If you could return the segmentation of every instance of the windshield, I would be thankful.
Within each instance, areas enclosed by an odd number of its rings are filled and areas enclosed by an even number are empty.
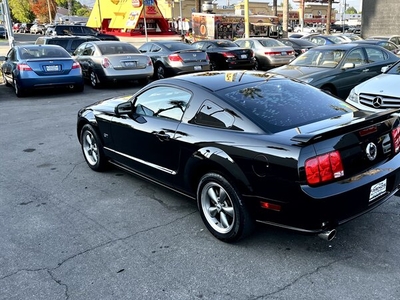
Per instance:
[[[304,53],[300,56],[290,63],[290,65],[299,66],[313,67],[334,68],[338,65],[343,58],[345,54],[345,50],[320,49],[314,48]]]
[[[398,62],[391,68],[390,68],[386,74],[391,74],[400,75],[400,61]]]

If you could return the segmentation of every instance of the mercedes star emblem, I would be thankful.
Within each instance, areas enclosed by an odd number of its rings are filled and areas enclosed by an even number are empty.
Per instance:
[[[379,97],[375,97],[372,102],[374,108],[379,108],[381,107],[383,103],[383,99],[382,98],[378,96]]]
[[[374,143],[370,142],[366,147],[366,154],[369,160],[372,161],[376,159],[377,155],[377,147]]]

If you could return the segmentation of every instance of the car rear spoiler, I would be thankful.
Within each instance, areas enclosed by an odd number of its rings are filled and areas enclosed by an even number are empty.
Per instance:
[[[330,137],[339,135],[342,133],[353,131],[362,127],[366,127],[369,125],[375,124],[388,119],[394,117],[394,114],[398,114],[397,117],[400,117],[400,109],[389,109],[379,112],[370,114],[363,111],[358,111],[354,112],[354,120],[346,124],[346,126],[340,125],[325,128],[321,130],[311,132],[297,135],[291,138],[292,141],[299,142],[305,144],[313,143],[313,142],[330,138]]]

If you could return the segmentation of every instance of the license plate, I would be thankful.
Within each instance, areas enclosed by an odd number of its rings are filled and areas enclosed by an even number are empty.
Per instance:
[[[194,66],[194,70],[199,71],[197,70],[202,70],[202,67],[200,66]]]
[[[371,187],[369,201],[372,201],[378,197],[386,193],[386,191],[387,179],[384,180],[375,184]]]
[[[287,52],[281,52],[281,55],[287,55]]]
[[[125,62],[125,66],[128,67],[136,67],[137,65],[137,63],[135,62]]]
[[[50,72],[53,71],[59,71],[59,66],[57,65],[48,65],[45,67],[46,71]]]
[[[242,59],[246,59],[247,57],[247,55],[246,54],[242,54],[241,57]]]

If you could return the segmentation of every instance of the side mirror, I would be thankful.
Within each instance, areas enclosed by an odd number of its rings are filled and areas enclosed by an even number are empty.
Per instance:
[[[346,70],[344,69],[348,69],[355,68],[355,64],[353,63],[345,63],[341,69]]]
[[[132,104],[129,100],[128,102],[121,103],[115,107],[115,111],[114,109],[115,114],[119,116],[119,115],[128,114],[132,113]]]
[[[385,66],[381,68],[381,72],[384,73],[388,71],[388,69],[392,66],[390,65],[386,66]]]
[[[0,61],[6,61],[7,59],[7,57],[5,56],[0,56]]]

